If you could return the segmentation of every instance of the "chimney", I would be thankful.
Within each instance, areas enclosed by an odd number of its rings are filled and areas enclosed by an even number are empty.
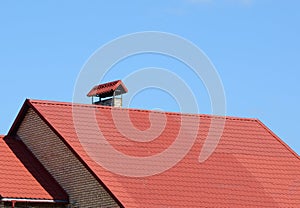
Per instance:
[[[114,81],[98,85],[92,88],[88,94],[87,95],[88,97],[92,97],[92,104],[107,106],[120,107],[122,107],[122,94],[124,94],[128,92],[127,88],[121,80],[117,80],[115,81]]]

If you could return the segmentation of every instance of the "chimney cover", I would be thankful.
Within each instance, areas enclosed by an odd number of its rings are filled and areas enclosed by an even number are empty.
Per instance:
[[[121,80],[118,80],[114,81],[98,85],[93,87],[87,95],[88,97],[92,97],[92,103],[95,104],[120,107],[122,106],[122,96],[119,98],[115,96],[118,96],[127,93],[128,91],[126,87],[122,81]],[[98,97],[99,98],[97,102],[96,100],[94,103],[94,97]],[[109,99],[103,100],[102,100],[103,98],[107,98]],[[113,97],[112,98],[108,98],[109,97]]]

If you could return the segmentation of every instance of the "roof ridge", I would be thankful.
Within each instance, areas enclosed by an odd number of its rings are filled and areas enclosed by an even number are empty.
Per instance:
[[[92,88],[96,88],[110,86],[110,85],[114,86],[121,82],[121,80],[116,80],[114,81],[113,81],[101,84],[96,85]]]
[[[114,108],[117,110],[127,110],[141,112],[145,112],[162,113],[170,115],[179,115],[186,116],[199,117],[206,118],[223,119],[230,120],[243,121],[247,121],[254,122],[258,120],[257,118],[247,118],[243,117],[227,116],[228,115],[222,116],[218,115],[202,114],[189,113],[173,112],[164,111],[152,110],[145,109],[127,108]],[[67,102],[53,101],[45,100],[41,100],[29,99],[27,100],[31,103],[44,104],[50,105],[67,106],[83,107],[88,108],[104,108],[102,109],[108,108],[110,109],[115,107],[108,106],[104,106],[91,104],[86,104]]]

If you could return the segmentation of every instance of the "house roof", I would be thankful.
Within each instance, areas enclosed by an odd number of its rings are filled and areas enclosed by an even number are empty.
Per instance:
[[[95,96],[99,96],[104,97],[113,96],[114,91],[116,95],[118,95],[123,94],[128,92],[127,88],[121,80],[117,80],[115,81],[114,81],[98,85],[94,86],[87,95],[89,97]],[[116,91],[118,89],[121,91]]]
[[[0,162],[1,166],[0,171],[0,202],[2,198],[9,199],[35,199],[62,202],[68,202],[68,197],[65,192],[45,169],[21,141],[16,139],[2,136],[0,136]]]
[[[210,129],[210,123],[219,117],[204,115],[191,115],[175,113],[162,113],[143,110],[113,108],[104,106],[86,105],[45,101],[27,100],[9,134],[13,136],[28,108],[32,108],[74,153],[90,171],[124,207],[156,207],[160,206],[175,207],[199,207],[203,206],[222,207],[234,206],[239,207],[249,206],[270,207],[276,207],[280,206],[291,207],[300,206],[300,160],[298,155],[257,119],[250,119],[226,117],[224,131],[216,149],[209,159],[202,163],[199,162],[199,155],[209,131],[213,133],[217,129]],[[99,163],[100,158],[98,152],[107,153],[107,158],[111,159],[112,168],[131,169],[133,164],[124,164],[123,161],[114,160],[114,156],[109,151],[109,145],[113,146],[117,151],[134,158],[147,157],[158,155],[173,144],[177,134],[180,130],[182,117],[200,118],[200,123],[196,123],[199,127],[196,139],[187,155],[172,167],[163,172],[146,177],[131,177],[117,174]],[[149,121],[149,116],[152,112],[166,116],[167,122],[161,133],[157,135],[155,139],[147,142],[137,142],[131,140],[119,132],[120,126],[126,127],[126,115],[128,113],[134,126],[138,129],[145,131],[161,121],[154,116]],[[96,114],[97,128],[90,123],[88,117],[91,111]],[[74,110],[78,113],[76,117],[81,123],[75,127],[73,114]],[[109,143],[102,142],[96,129],[101,130],[102,134]],[[114,123],[113,112],[117,112],[119,124]],[[84,132],[79,140],[77,133],[79,131]],[[177,155],[170,155],[167,159],[173,160]],[[188,142],[190,135],[185,133]],[[157,166],[164,166],[164,163],[158,163]],[[89,141],[83,145],[82,140]]]

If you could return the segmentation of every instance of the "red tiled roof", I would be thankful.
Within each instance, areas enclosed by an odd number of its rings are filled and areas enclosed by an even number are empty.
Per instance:
[[[114,91],[121,85],[123,89],[124,92],[121,94],[129,92],[121,80],[117,80],[115,81],[114,81],[103,84],[98,85],[92,88],[92,90],[86,95],[89,97],[99,95],[104,95],[111,94],[112,97],[113,90]]]
[[[158,154],[172,144],[180,128],[180,120],[182,116],[190,116],[200,118],[199,131],[195,142],[187,155],[171,169],[156,175],[142,178],[121,176],[107,170],[94,161],[86,152],[79,141],[73,122],[72,111],[72,104],[55,102],[29,100],[24,105],[32,107],[74,152],[85,164],[125,207],[233,207],[300,207],[300,163],[299,156],[294,152],[259,121],[255,119],[226,118],[225,128],[220,141],[215,151],[208,160],[203,163],[199,163],[198,156],[209,130],[211,121],[216,117],[204,115],[186,115],[174,113],[166,113],[167,123],[162,133],[155,139],[149,142],[137,142],[129,140],[117,130],[112,117],[112,108],[108,107],[92,105],[74,105],[78,112],[80,120],[84,123],[78,127],[82,131],[86,132],[85,139],[90,139],[89,149],[93,151],[88,153],[97,155],[98,151],[107,152],[107,144],[98,142],[99,138],[96,130],[91,124],[86,125],[87,117],[90,110],[95,111],[99,129],[111,145],[119,151],[131,156],[141,157]],[[150,111],[113,108],[119,112],[120,120],[125,119],[123,112],[129,112],[132,121],[136,128],[143,130],[150,128],[149,115]],[[118,167],[129,168],[131,164],[124,164],[115,160],[112,164]],[[151,122],[160,123],[155,118]],[[106,157],[114,159],[111,154]],[[189,139],[188,133],[185,139]],[[171,155],[170,160],[174,159]],[[14,132],[13,128],[10,132]]]
[[[68,201],[68,197],[64,190],[62,189],[52,177],[37,160],[22,142],[12,138],[4,138],[0,135],[0,198],[10,198],[51,200]]]

